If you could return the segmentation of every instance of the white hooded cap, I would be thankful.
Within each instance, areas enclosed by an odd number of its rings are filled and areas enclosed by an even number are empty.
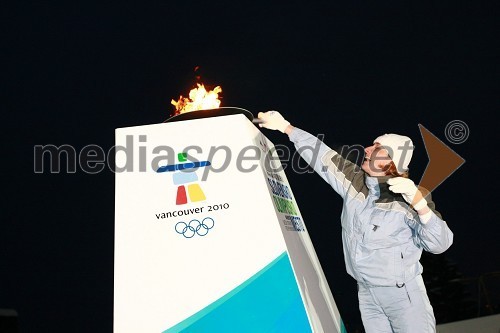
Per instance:
[[[389,155],[393,161],[396,166],[398,172],[401,173],[408,171],[408,166],[411,160],[414,148],[412,141],[409,137],[396,134],[385,134],[380,136],[374,140],[374,143],[379,143],[383,148],[387,150]]]

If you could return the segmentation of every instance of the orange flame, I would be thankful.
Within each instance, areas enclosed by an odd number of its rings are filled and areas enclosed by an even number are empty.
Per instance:
[[[189,93],[189,98],[185,97],[181,95],[178,101],[172,99],[171,104],[175,106],[176,110],[174,115],[193,111],[211,109],[219,107],[221,102],[218,98],[218,94],[222,92],[221,86],[216,86],[213,90],[209,91],[206,90],[203,84],[198,83],[196,88],[192,89]]]

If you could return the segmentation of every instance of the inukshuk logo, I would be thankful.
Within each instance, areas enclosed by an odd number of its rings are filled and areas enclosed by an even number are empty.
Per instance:
[[[177,186],[176,205],[188,204],[188,195],[190,202],[196,202],[205,200],[206,197],[198,182],[199,179],[196,173],[197,169],[211,165],[210,161],[200,161],[192,162],[187,160],[187,153],[178,153],[177,158],[180,163],[163,166],[157,169],[157,173],[168,172],[173,172],[173,183]],[[187,191],[185,190],[187,185]]]

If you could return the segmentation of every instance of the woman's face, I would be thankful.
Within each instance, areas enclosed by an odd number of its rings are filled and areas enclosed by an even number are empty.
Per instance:
[[[365,158],[361,166],[362,170],[364,170],[368,175],[373,176],[384,176],[386,172],[382,169],[393,160],[388,155],[388,151],[381,147],[379,143],[374,143],[374,145],[365,148]]]

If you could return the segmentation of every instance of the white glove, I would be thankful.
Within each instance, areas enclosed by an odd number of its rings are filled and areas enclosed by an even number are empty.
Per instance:
[[[427,206],[427,202],[420,192],[417,187],[411,179],[402,177],[395,177],[387,180],[387,184],[389,185],[389,190],[395,193],[400,193],[406,201],[417,211]],[[418,202],[414,202],[415,199]],[[419,194],[417,197],[417,193]]]
[[[260,123],[259,126],[273,130],[278,130],[284,133],[286,128],[287,128],[290,123],[286,120],[284,118],[278,111],[270,111],[266,112],[259,112],[258,114],[258,118],[264,121],[262,122],[264,123]]]

